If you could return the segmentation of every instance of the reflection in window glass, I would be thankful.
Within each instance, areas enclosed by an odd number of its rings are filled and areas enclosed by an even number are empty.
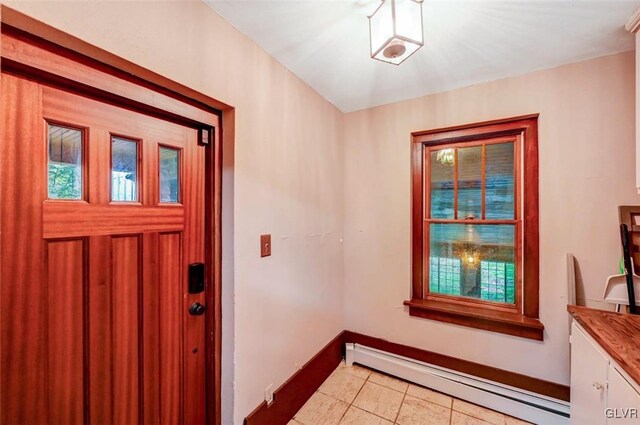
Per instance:
[[[475,146],[473,147],[459,148],[457,153],[458,169],[458,219],[482,219],[482,146]]]
[[[430,223],[430,259],[429,288],[430,292],[451,295],[457,295],[490,301],[511,304],[515,303],[515,225],[491,225]]]
[[[138,167],[137,142],[115,137],[112,140],[112,175],[111,179],[112,201],[137,201],[138,197],[138,184],[137,169]]]
[[[165,147],[160,147],[159,152],[160,184],[160,202],[171,203],[175,203],[179,202],[179,150]]]
[[[48,173],[48,197],[51,199],[82,199],[82,131],[51,124],[48,127],[48,148],[49,152]]]
[[[454,219],[454,174],[455,154],[454,149],[442,149],[444,150],[433,151],[430,156],[431,190],[430,196],[431,202],[431,218],[450,219]]]
[[[514,219],[515,189],[514,142],[488,145],[486,147],[486,219]]]

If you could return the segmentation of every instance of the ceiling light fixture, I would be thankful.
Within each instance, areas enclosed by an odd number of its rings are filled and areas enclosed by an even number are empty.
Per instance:
[[[436,161],[440,162],[441,164],[449,166],[453,166],[455,163],[455,150],[450,148],[439,150],[438,149],[436,156]]]
[[[423,46],[422,0],[382,0],[381,4],[369,18],[371,58],[397,65],[401,63]]]

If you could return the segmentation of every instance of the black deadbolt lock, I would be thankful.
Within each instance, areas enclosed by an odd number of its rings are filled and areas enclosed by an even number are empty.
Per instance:
[[[195,294],[203,292],[205,289],[205,263],[193,263],[188,265],[189,285],[188,292],[191,294]]]
[[[189,313],[190,315],[199,316],[205,313],[205,306],[197,302],[194,302],[189,308]]]

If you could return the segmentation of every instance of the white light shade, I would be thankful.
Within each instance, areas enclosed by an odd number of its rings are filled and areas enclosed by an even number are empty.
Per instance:
[[[377,10],[369,18],[370,30],[371,58],[398,65],[411,55],[423,45],[422,6],[422,0],[383,0]]]

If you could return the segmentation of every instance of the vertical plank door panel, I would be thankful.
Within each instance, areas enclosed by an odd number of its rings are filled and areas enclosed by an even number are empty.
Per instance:
[[[48,367],[46,326],[48,318],[48,300],[42,264],[45,264],[43,242],[41,238],[42,222],[42,212],[40,208],[45,196],[46,182],[43,169],[46,159],[41,104],[41,90],[37,83],[2,74],[2,120],[0,127],[1,179],[1,236],[2,254],[0,258],[2,274],[0,293],[3,305],[0,312],[2,350],[0,350],[0,405],[1,423],[48,423]]]
[[[160,394],[161,404],[160,417],[161,423],[169,423],[174,424],[183,423],[183,417],[182,413],[183,403],[182,356],[182,317],[183,319],[181,276],[181,235],[177,233],[160,234],[158,247],[159,251],[159,277],[160,351]]]
[[[143,385],[143,399],[144,411],[143,420],[144,424],[160,424],[160,356],[160,336],[159,269],[159,258],[158,253],[159,233],[146,233],[142,235],[143,253],[142,270],[142,314],[144,318],[142,328],[142,345],[143,367],[142,379]]]
[[[113,322],[111,262],[110,236],[94,236],[89,238],[89,355],[89,424],[109,424],[114,422],[113,418],[114,396],[112,373],[113,369],[113,352],[112,348]]]
[[[63,425],[84,424],[84,332],[85,252],[84,240],[64,240],[62,241],[49,241],[46,246],[47,258],[48,327],[49,375],[49,423]]]
[[[111,239],[112,255],[112,299],[113,331],[112,341],[114,402],[114,424],[129,424],[140,423],[139,404],[140,385],[139,380],[140,369],[139,338],[139,258],[140,241],[137,235],[127,237],[115,237]]]

